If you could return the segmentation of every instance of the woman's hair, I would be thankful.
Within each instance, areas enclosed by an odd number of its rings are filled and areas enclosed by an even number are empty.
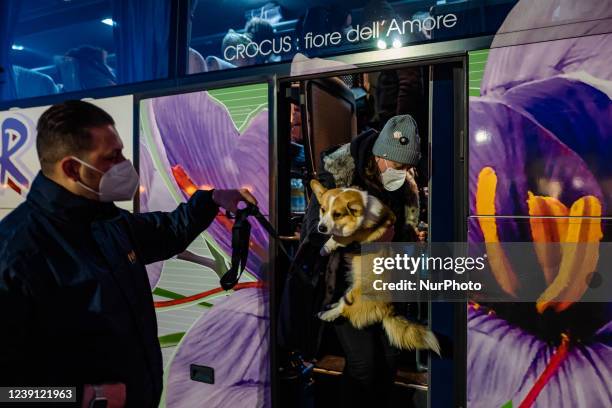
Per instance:
[[[267,39],[270,40],[274,39],[275,35],[274,29],[270,22],[262,18],[254,17],[248,21],[245,27],[245,34],[250,36],[251,40],[257,43]]]
[[[248,45],[251,41],[250,37],[246,35],[237,32],[230,28],[222,40],[222,56],[224,53],[226,48],[230,46],[236,46],[240,44],[244,45],[244,46]]]
[[[379,169],[374,155],[372,155],[367,161],[364,171],[363,181],[365,185],[364,187],[369,191],[377,192],[381,192],[384,188],[381,181],[381,174]]]

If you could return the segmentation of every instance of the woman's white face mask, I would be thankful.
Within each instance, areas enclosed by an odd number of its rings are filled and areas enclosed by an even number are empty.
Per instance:
[[[384,159],[386,168],[381,174],[383,186],[388,191],[393,191],[397,190],[403,186],[406,181],[407,177],[407,170],[402,170],[396,169],[389,167],[386,159]]]
[[[103,172],[91,165],[81,160],[76,157],[72,156],[72,158],[87,167],[101,174],[102,174],[99,186],[99,191],[95,191],[91,187],[87,186],[80,181],[76,182],[83,188],[99,196],[100,201],[104,202],[125,201],[132,200],[139,185],[139,176],[131,162],[129,160],[125,160],[113,166],[108,171]]]

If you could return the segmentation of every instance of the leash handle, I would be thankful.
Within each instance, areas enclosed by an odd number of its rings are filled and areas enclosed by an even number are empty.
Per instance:
[[[260,224],[270,236],[277,239],[282,252],[291,260],[289,253],[280,239],[280,236],[271,224],[261,213],[258,207],[252,204],[248,204],[244,209],[239,209],[234,216],[228,213],[228,218],[235,218],[234,226],[232,228],[232,257],[230,269],[221,277],[220,282],[221,287],[226,291],[231,289],[238,283],[247,264],[249,249],[251,226],[248,220],[249,215],[255,217]]]
[[[232,228],[232,249],[231,266],[229,270],[221,277],[220,282],[221,287],[226,291],[231,289],[238,283],[247,264],[250,238],[251,226],[248,220],[249,212],[246,208],[236,212],[234,225]]]

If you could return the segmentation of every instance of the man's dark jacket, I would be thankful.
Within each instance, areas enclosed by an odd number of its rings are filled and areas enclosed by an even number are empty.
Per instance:
[[[152,295],[145,268],[146,264],[169,258],[183,251],[213,220],[218,211],[210,192],[199,191],[170,214],[160,212],[136,214],[117,208],[114,204],[97,202],[74,195],[40,173],[34,181],[27,200],[0,222],[0,385],[49,385],[76,386],[109,382],[124,382],[127,387],[128,407],[157,407],[162,391],[162,360]]]

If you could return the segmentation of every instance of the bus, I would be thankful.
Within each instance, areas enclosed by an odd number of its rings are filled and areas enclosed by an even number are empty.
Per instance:
[[[313,199],[311,180],[331,176],[334,183],[360,169],[354,142],[370,131],[378,135],[392,116],[410,114],[418,125],[420,160],[413,173],[416,200],[403,215],[421,243],[478,243],[493,261],[487,270],[496,298],[423,298],[397,303],[405,318],[430,328],[442,346],[439,355],[423,350],[396,350],[380,404],[396,407],[604,407],[612,404],[609,282],[605,278],[612,228],[609,220],[612,203],[612,101],[612,3],[608,0],[404,0],[262,1],[184,0],[143,4],[96,0],[81,2],[3,2],[9,34],[0,33],[1,60],[0,218],[23,201],[38,167],[35,151],[36,120],[47,106],[68,99],[89,99],[113,115],[128,153],[140,174],[141,185],[135,201],[120,204],[131,211],[169,211],[199,189],[244,187],[252,192],[275,234],[252,217],[248,259],[237,284],[227,291],[219,283],[232,263],[232,215],[223,214],[182,253],[172,259],[146,266],[156,310],[164,364],[163,407],[338,407],[373,387],[371,378],[355,383],[353,370],[362,362],[347,359],[347,342],[334,323],[323,322],[316,315],[333,294],[327,287],[331,279],[342,280],[342,270],[330,278],[329,259],[303,250]],[[327,158],[343,146],[355,163],[339,162],[334,170]],[[385,364],[384,349],[377,346],[373,355],[363,357],[371,365]],[[571,245],[590,244],[585,255]]]

